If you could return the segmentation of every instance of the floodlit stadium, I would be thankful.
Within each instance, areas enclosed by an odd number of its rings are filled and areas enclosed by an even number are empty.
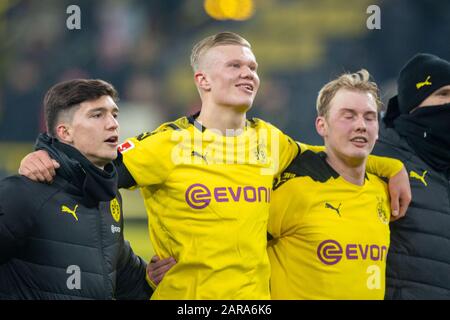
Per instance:
[[[113,150],[119,149],[121,163],[113,162],[119,186],[127,187],[109,198],[107,229],[115,245],[122,234],[137,255],[147,262],[156,254],[179,259],[161,286],[152,279],[147,279],[157,299],[252,300],[269,299],[270,258],[276,278],[287,282],[273,286],[281,299],[383,299],[385,292],[385,272],[389,245],[398,245],[395,226],[389,230],[391,189],[385,184],[402,170],[402,164],[385,157],[367,158],[374,147],[382,117],[394,117],[411,114],[440,89],[439,97],[427,106],[445,105],[450,94],[446,74],[450,57],[450,2],[417,0],[384,1],[380,0],[149,0],[61,0],[1,0],[0,8],[0,179],[17,174],[23,158],[37,148],[52,156],[52,148],[41,147],[53,139],[50,135],[37,140],[39,134],[48,131],[48,101],[46,93],[55,84],[76,79],[101,79],[112,85],[119,95],[117,100],[106,85],[102,94],[79,100],[73,106],[109,95],[113,119],[109,123],[119,133],[104,138]],[[366,191],[350,188],[338,169],[322,156],[325,137],[338,144],[339,132],[328,129],[328,108],[340,89],[368,93],[372,97],[351,95],[341,98],[368,104],[373,136],[368,125],[352,142],[360,152],[354,157],[362,159]],[[448,134],[444,124],[433,130],[426,129],[437,119],[449,119],[445,111],[434,116],[415,137],[433,138],[422,143],[407,142],[412,149],[402,153],[406,177],[411,186],[413,199],[429,199],[430,212],[450,211],[445,186],[432,193],[426,193],[448,177]],[[445,238],[448,220],[437,218],[396,253],[442,262],[446,265],[411,262],[411,269],[436,270],[436,277],[420,275],[399,279],[406,291],[388,297],[394,299],[450,299],[450,281],[441,279],[450,269],[450,261],[439,241],[426,239],[426,233]],[[237,109],[244,118],[235,129],[226,127],[231,121],[218,128],[209,128],[207,123],[219,122],[220,107],[202,116],[202,106],[212,101],[239,105]],[[225,92],[232,73],[219,67],[219,62],[232,56],[226,67],[246,68],[247,76],[239,75],[239,98]],[[75,225],[79,220],[81,207],[64,199],[56,208]],[[364,82],[329,89],[329,98],[320,88],[345,73]],[[199,44],[200,39],[230,31],[224,43]],[[268,218],[270,202],[277,198],[276,210],[284,214],[277,219]],[[296,269],[299,263],[304,265],[304,273],[291,277],[285,273],[287,266]],[[372,210],[370,226],[352,211]],[[345,218],[345,210],[352,210],[351,221],[336,232],[335,225]],[[301,181],[308,189],[297,195],[306,202],[295,202],[297,186],[291,181]],[[113,158],[98,166],[74,142],[73,147],[103,171]],[[6,235],[12,228],[1,226],[3,212],[9,205],[0,203],[0,230]],[[353,270],[364,271],[361,277],[331,276]],[[299,230],[308,230],[284,244],[281,239]],[[300,290],[301,283],[317,283],[318,289]],[[323,211],[331,217],[332,224],[320,225]],[[238,214],[249,214],[254,224],[234,218]],[[421,57],[409,67],[406,63],[418,53],[433,54]],[[355,240],[346,236],[359,229],[364,236]],[[220,144],[198,152],[204,141]],[[295,224],[305,217],[314,224],[301,227]],[[401,184],[400,207],[408,190]],[[387,110],[395,96],[396,115]],[[303,255],[290,260],[285,253],[294,256],[297,248]],[[0,250],[0,268],[8,262]],[[321,271],[321,282],[314,281],[314,272]],[[1,248],[11,256],[19,249]],[[53,228],[65,233],[66,227],[55,224]],[[414,243],[426,243],[427,247],[414,249]],[[105,268],[101,272],[112,274],[119,270]],[[320,115],[320,104],[324,101],[326,112]],[[96,139],[90,136],[83,141],[87,145]],[[240,281],[245,284],[238,291],[234,285]],[[22,200],[30,194],[13,194]],[[244,141],[233,139],[243,132]],[[429,157],[421,156],[423,150],[433,154]],[[229,136],[223,133],[229,129],[236,130]],[[269,256],[265,253],[267,239],[269,244]],[[284,189],[282,197],[273,193]],[[102,209],[98,204],[85,207]],[[429,247],[442,248],[431,253]],[[407,152],[420,154],[416,159]],[[209,284],[220,281],[215,289]],[[111,261],[120,260],[111,253]],[[85,130],[99,129],[101,124]],[[442,139],[436,132],[446,133]],[[117,224],[123,216],[123,226]]]

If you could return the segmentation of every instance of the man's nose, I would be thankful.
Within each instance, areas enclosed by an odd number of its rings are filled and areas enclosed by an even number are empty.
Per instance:
[[[106,127],[110,130],[115,130],[115,129],[119,128],[119,123],[117,119],[112,115],[108,117],[108,121]]]
[[[359,131],[366,131],[367,127],[366,121],[363,116],[358,116],[356,120],[356,130]]]
[[[254,74],[253,69],[252,71],[249,67],[245,66],[244,66],[241,73],[241,77],[247,79],[253,80],[254,78]]]

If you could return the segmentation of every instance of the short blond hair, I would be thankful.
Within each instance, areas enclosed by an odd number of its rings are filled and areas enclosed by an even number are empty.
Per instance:
[[[217,46],[224,45],[238,45],[246,47],[250,49],[252,48],[249,42],[238,34],[231,32],[222,32],[217,34],[209,36],[200,41],[193,47],[190,59],[192,67],[195,73],[199,67],[199,62],[202,55],[210,49]]]
[[[375,100],[377,107],[377,111],[381,112],[382,104],[379,97],[379,90],[377,84],[370,80],[370,75],[368,71],[364,69],[362,69],[355,73],[345,73],[341,75],[336,79],[323,86],[318,95],[316,106],[318,116],[326,117],[328,115],[331,101],[340,89],[345,89],[366,92],[371,94]]]

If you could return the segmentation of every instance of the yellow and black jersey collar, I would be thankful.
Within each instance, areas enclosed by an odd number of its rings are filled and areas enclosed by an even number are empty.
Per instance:
[[[198,117],[200,113],[200,111],[198,111],[198,112],[194,114],[187,117],[188,120],[190,124],[191,124],[195,127],[202,132],[204,132],[207,128],[202,125],[201,123],[196,120]],[[255,122],[253,119],[246,119],[245,129],[247,129],[247,127],[252,126],[256,123]]]
[[[340,175],[330,166],[326,160],[327,156],[325,152],[316,153],[308,150],[298,154],[290,164],[280,176],[274,180],[273,189],[274,191],[290,179],[298,177],[310,177],[313,181],[324,183],[332,178],[337,179]],[[365,174],[365,179],[369,180],[366,172]]]
[[[202,132],[203,132],[207,129],[201,123],[196,120],[198,117],[200,113],[200,111],[198,111],[198,112],[192,115],[187,117],[188,120],[190,124],[194,125],[194,127],[195,127]]]

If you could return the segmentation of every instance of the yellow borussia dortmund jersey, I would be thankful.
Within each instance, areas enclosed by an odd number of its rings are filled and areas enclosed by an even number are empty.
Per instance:
[[[257,119],[249,120],[244,130],[225,136],[203,127],[192,118],[183,118],[163,125],[155,131],[127,140],[122,146],[124,164],[141,189],[148,215],[150,236],[156,254],[163,258],[174,257],[178,263],[169,270],[153,294],[153,299],[269,299],[269,283],[270,271],[266,248],[266,235],[270,201],[274,175],[285,169],[298,152],[297,144],[270,124]]]
[[[268,245],[268,252],[271,265],[271,294],[273,299],[383,299],[385,290],[385,273],[386,257],[389,245],[389,224],[390,212],[389,197],[386,184],[374,175],[366,174],[365,185],[359,186],[349,183],[337,174],[326,162],[324,153],[315,154],[310,151],[306,151],[297,157],[275,182],[268,227],[268,232],[273,238]]]

